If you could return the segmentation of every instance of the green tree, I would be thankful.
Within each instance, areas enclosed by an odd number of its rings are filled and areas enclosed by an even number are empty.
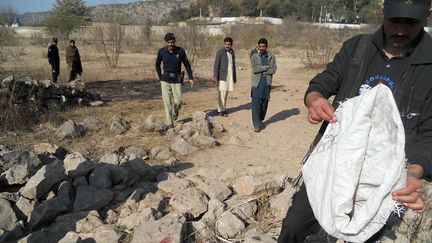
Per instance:
[[[56,36],[68,39],[72,31],[83,23],[88,18],[89,10],[86,6],[83,0],[56,0],[56,2],[53,6],[53,9],[51,14],[46,21],[45,25],[49,33]]]

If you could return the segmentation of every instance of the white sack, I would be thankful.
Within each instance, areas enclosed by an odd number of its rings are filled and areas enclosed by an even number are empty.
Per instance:
[[[329,124],[322,138],[308,159],[303,168],[303,174],[309,200],[315,216],[320,224],[326,232],[335,237],[350,242],[364,242],[383,227],[390,214],[399,204],[391,199],[391,192],[404,186],[406,178],[404,145],[405,147],[405,138],[403,126],[397,107],[390,89],[384,85],[380,84],[357,97],[344,101],[336,111],[337,122]]]

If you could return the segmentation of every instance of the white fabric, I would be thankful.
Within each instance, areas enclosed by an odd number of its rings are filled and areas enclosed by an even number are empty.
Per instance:
[[[321,139],[303,167],[303,174],[309,200],[315,216],[320,224],[326,232],[335,237],[350,242],[364,242],[383,227],[391,212],[401,205],[391,199],[391,192],[404,186],[406,178],[404,145],[405,139],[403,125],[391,91],[387,86],[380,84],[366,92],[342,103],[335,113],[338,121],[329,125]]]
[[[234,89],[233,70],[233,62],[232,55],[230,52],[226,52],[228,59],[227,76],[226,80],[220,80],[219,83],[219,90],[222,91],[233,91]]]

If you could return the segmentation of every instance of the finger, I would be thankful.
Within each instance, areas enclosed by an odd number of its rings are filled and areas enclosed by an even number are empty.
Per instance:
[[[420,184],[416,183],[410,183],[405,187],[397,190],[392,193],[393,196],[402,196],[411,194],[415,192],[418,193],[423,194],[424,192],[423,187],[421,183]]]
[[[327,113],[324,107],[320,106],[319,106],[316,113],[317,113],[316,115],[321,119],[326,121],[330,121],[332,120],[332,116]]]
[[[420,213],[424,211],[426,207],[425,208],[425,204],[424,201],[420,198],[419,200],[413,203],[404,203],[404,206],[413,210],[416,212]]]
[[[316,114],[313,108],[310,108],[308,114],[308,119],[309,123],[313,124],[317,124],[323,120],[318,116]]]
[[[414,192],[414,193],[407,195],[394,196],[393,198],[394,200],[399,201],[405,203],[414,203],[419,199],[421,199],[422,193],[418,193]]]
[[[326,105],[322,106],[323,111],[326,115],[326,116],[330,118],[328,121],[333,122],[337,121],[336,120],[336,117],[334,115],[334,107],[332,106],[328,103]]]

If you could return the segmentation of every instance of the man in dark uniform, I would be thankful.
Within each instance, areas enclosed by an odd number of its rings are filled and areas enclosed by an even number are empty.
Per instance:
[[[52,68],[52,80],[53,82],[57,82],[60,70],[60,66],[59,51],[57,46],[58,40],[57,38],[53,38],[52,41],[51,45],[48,47],[48,51],[47,58],[48,56],[48,61]]]
[[[184,77],[184,72],[181,71],[181,62],[184,65],[188,74],[190,86],[193,87],[194,81],[192,70],[184,49],[175,45],[175,37],[173,33],[167,33],[164,38],[166,43],[166,47],[161,48],[158,52],[155,64],[156,71],[161,85],[162,96],[165,110],[168,128],[174,127],[174,121],[177,120],[182,103],[182,85]],[[162,62],[163,64],[163,74],[161,67]]]
[[[384,17],[382,26],[372,35],[363,35],[354,37],[344,43],[343,47],[326,69],[311,80],[305,95],[305,104],[308,109],[308,121],[314,125],[324,121],[319,134],[323,134],[328,123],[337,121],[334,112],[340,102],[366,91],[379,83],[387,85],[392,91],[401,116],[405,131],[405,151],[408,164],[406,184],[404,188],[392,192],[393,200],[401,202],[404,206],[416,212],[421,212],[426,208],[422,197],[424,190],[421,178],[432,178],[432,84],[431,80],[432,72],[432,38],[424,31],[423,27],[430,13],[431,0],[385,0],[383,6]],[[279,238],[278,243],[311,241],[322,230],[312,211],[304,183],[293,197],[292,205],[287,212]],[[375,242],[379,236],[379,232],[368,241]],[[327,99],[335,94],[333,105]],[[364,49],[362,57],[355,55]]]
[[[66,62],[68,66],[68,80],[69,82],[75,80],[77,77],[77,75],[81,75],[83,71],[79,52],[74,40],[70,40],[69,43],[68,47],[66,49]]]

